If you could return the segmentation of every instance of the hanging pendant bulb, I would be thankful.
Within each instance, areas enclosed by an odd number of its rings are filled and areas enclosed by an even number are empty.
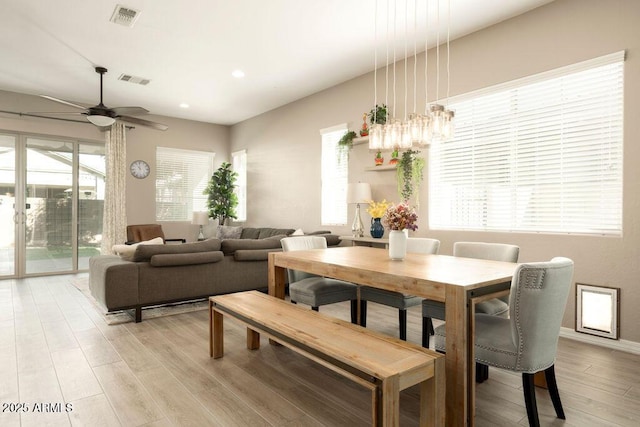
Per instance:
[[[430,125],[430,135],[432,140],[438,141],[442,138],[444,117],[444,107],[439,104],[432,104],[430,107],[431,122]]]
[[[373,150],[379,151],[383,148],[382,133],[382,125],[375,123],[370,126],[369,135],[369,148]]]
[[[445,140],[449,140],[453,138],[454,134],[454,117],[455,115],[454,111],[449,110],[445,110],[443,115],[442,134],[442,138]]]

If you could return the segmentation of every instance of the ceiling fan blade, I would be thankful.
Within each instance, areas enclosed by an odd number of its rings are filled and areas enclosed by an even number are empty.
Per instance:
[[[110,109],[112,110],[118,115],[124,115],[131,116],[148,114],[150,112],[144,108],[140,107],[134,107],[128,106],[130,107],[117,107]]]
[[[66,112],[62,112],[56,111],[58,112],[53,112],[49,111],[45,112],[37,111],[39,112],[25,112],[21,114],[40,115],[44,114],[49,115],[82,115],[85,113],[81,112],[70,112],[72,111]]]
[[[126,116],[120,116],[117,118],[123,121],[130,123],[137,124],[153,128],[158,130],[165,131],[168,129],[168,126],[163,124],[150,121],[134,117]]]
[[[52,101],[67,105],[76,108],[84,110],[88,109],[87,108],[74,103],[46,95],[39,95],[39,96]]]

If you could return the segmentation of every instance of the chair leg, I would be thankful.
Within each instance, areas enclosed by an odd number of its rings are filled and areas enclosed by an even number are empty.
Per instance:
[[[367,313],[367,301],[365,300],[360,300],[360,325],[364,327],[366,327]]]
[[[351,308],[350,307],[351,313],[351,323],[353,324],[357,324],[358,322],[357,315],[358,301],[359,300],[355,299],[354,300],[350,300],[350,304]]]
[[[431,318],[427,317],[422,317],[422,347],[429,348],[430,336],[434,335],[434,331],[433,324]]]
[[[400,339],[406,341],[407,329],[407,311],[403,309],[399,309],[399,335]]]
[[[534,374],[524,373],[522,374],[523,382],[524,396],[528,419],[530,427],[539,427],[539,423],[536,400],[535,393]]]
[[[489,375],[489,366],[476,362],[476,383],[481,383],[488,379]]]
[[[566,419],[565,416],[560,398],[557,386],[555,375],[554,365],[552,365],[544,371],[548,389],[551,399],[558,419]]]

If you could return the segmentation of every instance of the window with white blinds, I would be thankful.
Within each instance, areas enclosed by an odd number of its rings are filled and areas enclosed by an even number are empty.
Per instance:
[[[234,191],[236,193],[238,200],[238,204],[236,208],[236,213],[237,217],[235,221],[242,222],[246,221],[247,217],[247,155],[246,150],[239,150],[241,151],[231,152],[232,166],[233,171],[237,173],[236,185]]]
[[[344,135],[347,130],[347,125],[344,124],[321,130],[322,142],[321,177],[321,225],[345,225],[347,222],[347,213],[346,194],[348,175],[348,159],[346,154],[342,151],[338,154],[337,147],[339,139]]]
[[[432,145],[430,150],[429,201],[430,229],[454,229],[622,235],[623,85],[624,51],[609,55],[451,99],[448,107],[455,110],[455,136],[451,141]]]
[[[193,211],[207,211],[206,203],[207,197],[203,193],[213,173],[213,161],[216,153],[210,152],[157,147],[156,152],[156,221],[191,221]]]

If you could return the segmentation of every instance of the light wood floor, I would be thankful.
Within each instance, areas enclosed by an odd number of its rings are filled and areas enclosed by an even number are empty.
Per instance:
[[[260,351],[246,351],[244,329],[228,319],[225,323],[225,357],[216,361],[208,357],[208,314],[206,310],[112,326],[107,325],[91,303],[69,281],[81,276],[57,276],[53,277],[0,281],[0,426],[84,425],[91,426],[167,426],[171,425],[214,426],[345,426],[368,425],[370,409],[368,392],[285,348],[268,345],[264,337]],[[542,426],[640,426],[640,356],[561,339],[556,367],[559,388],[567,417],[566,421],[556,419],[546,391],[538,390],[537,399]],[[477,387],[477,426],[527,425],[519,375],[491,368],[489,380]],[[368,327],[397,335],[397,311],[370,303]],[[402,393],[401,425],[417,425],[418,392],[410,389]],[[420,312],[418,308],[409,313],[409,341],[420,342]],[[348,304],[337,304],[320,310],[348,320]],[[23,404],[19,413],[12,404]]]

